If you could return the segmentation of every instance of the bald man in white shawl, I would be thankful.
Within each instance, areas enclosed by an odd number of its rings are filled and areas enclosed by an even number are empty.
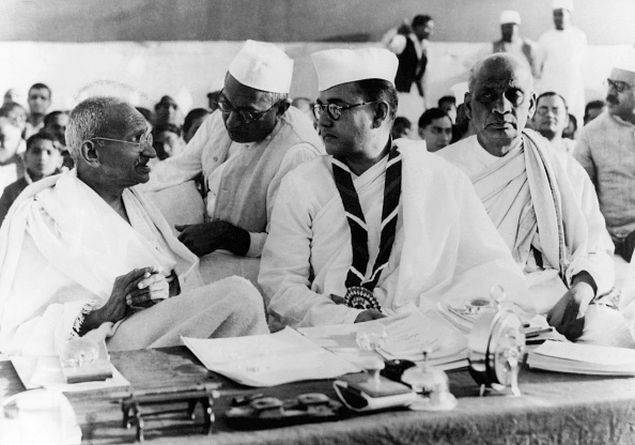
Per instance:
[[[492,286],[499,283],[512,295],[517,295],[525,289],[522,275],[486,214],[467,178],[461,171],[426,151],[424,142],[391,141],[390,131],[397,106],[397,97],[393,82],[397,66],[396,56],[385,49],[368,48],[356,50],[326,50],[311,55],[318,74],[320,94],[315,107],[320,133],[331,156],[323,156],[303,164],[287,175],[282,182],[272,216],[271,230],[263,252],[259,282],[265,293],[269,313],[283,324],[298,326],[353,323],[393,314],[413,305],[433,309],[439,301],[463,303],[476,296],[488,297]]]
[[[161,213],[132,186],[148,180],[148,161],[156,156],[144,118],[129,105],[110,98],[92,98],[81,103],[72,112],[66,138],[76,163],[76,169],[35,183],[26,189],[12,207],[0,231],[0,352],[13,354],[46,355],[60,353],[69,339],[81,336],[97,339],[108,338],[108,348],[113,350],[179,345],[181,335],[198,337],[247,335],[267,332],[261,298],[255,288],[243,278],[229,278],[207,286],[201,286],[197,257],[175,238]]]
[[[548,142],[537,133],[523,130],[535,107],[535,97],[529,67],[521,60],[507,54],[496,54],[485,58],[476,64],[471,73],[469,88],[465,101],[477,134],[454,144],[439,152],[441,156],[457,165],[468,174],[489,215],[505,241],[517,263],[521,266],[532,284],[532,297],[539,312],[548,314],[548,321],[571,340],[585,333],[580,340],[633,345],[632,339],[625,331],[615,332],[611,327],[623,329],[622,318],[618,311],[609,312],[595,304],[587,314],[587,307],[594,298],[609,294],[614,284],[614,272],[612,259],[613,245],[606,229],[593,187],[579,164],[567,161],[565,155],[550,149]],[[599,323],[598,311],[604,321]]]

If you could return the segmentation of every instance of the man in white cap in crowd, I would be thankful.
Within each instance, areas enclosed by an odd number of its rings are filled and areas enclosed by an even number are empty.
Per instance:
[[[202,172],[207,193],[207,220],[202,224],[176,227],[181,232],[179,238],[190,250],[201,257],[221,249],[232,253],[239,258],[218,252],[202,262],[216,266],[209,269],[216,274],[213,278],[220,278],[218,270],[224,267],[226,275],[247,274],[255,281],[258,271],[243,272],[242,257],[259,257],[267,235],[269,218],[279,185],[283,176],[299,164],[324,152],[323,145],[307,116],[290,105],[287,98],[292,79],[293,61],[279,48],[273,44],[248,40],[230,64],[218,102],[219,109],[208,117],[180,155],[168,159],[155,166],[146,189],[158,190],[188,181]]]
[[[531,67],[532,74],[535,78],[539,76],[539,55],[538,48],[535,42],[521,36],[520,31],[521,18],[519,13],[514,10],[505,10],[500,15],[501,40],[493,42],[493,53],[505,52],[513,54],[521,58],[525,58]]]
[[[581,336],[585,323],[585,311],[594,297],[608,294],[614,286],[613,246],[606,230],[593,187],[579,164],[562,160],[568,155],[552,149],[546,140],[531,130],[525,130],[526,123],[535,110],[536,99],[528,66],[521,60],[509,54],[493,54],[478,62],[470,72],[469,91],[464,98],[468,114],[477,134],[448,146],[438,154],[459,166],[470,178],[489,215],[517,262],[522,267],[532,286],[532,296],[540,313],[547,313],[550,324],[572,340]],[[587,331],[584,338],[597,338]]]
[[[575,156],[588,173],[597,191],[601,210],[606,220],[606,224],[615,244],[616,252],[627,261],[631,261],[635,243],[635,70],[629,69],[613,68],[608,79],[607,111],[584,127],[576,147]]]
[[[552,8],[555,28],[547,31],[541,35],[538,42],[541,48],[542,56],[540,75],[541,80],[537,87],[539,92],[553,91],[562,95],[567,102],[571,114],[575,116],[578,122],[582,122],[585,104],[583,66],[585,62],[587,47],[587,39],[585,33],[571,24],[571,15],[574,10],[573,0],[554,0]]]
[[[426,308],[435,307],[440,300],[463,303],[476,295],[488,297],[493,284],[502,284],[512,296],[521,294],[525,285],[522,275],[486,214],[467,177],[452,165],[427,152],[424,141],[391,140],[390,134],[398,103],[394,81],[398,58],[386,49],[366,48],[356,50],[332,49],[311,54],[319,79],[319,96],[314,107],[321,135],[330,156],[322,156],[300,166],[283,179],[272,216],[271,229],[263,253],[259,282],[264,291],[269,314],[284,324],[297,326],[351,323],[383,317],[414,305]]]

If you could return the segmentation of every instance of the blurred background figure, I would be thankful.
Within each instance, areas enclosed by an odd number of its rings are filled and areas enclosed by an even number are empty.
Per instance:
[[[55,137],[57,146],[63,158],[63,166],[69,168],[73,168],[74,162],[69,152],[66,147],[65,133],[69,118],[68,112],[56,110],[46,115],[44,119],[44,126],[42,131],[45,131]]]
[[[531,68],[531,72],[534,78],[538,78],[540,74],[540,70],[539,49],[535,42],[521,36],[520,31],[521,18],[519,13],[514,10],[506,10],[501,13],[499,21],[500,22],[501,38],[493,43],[493,53],[506,52],[514,55],[519,58],[526,60]]]
[[[11,123],[20,129],[21,138],[25,137],[27,121],[27,114],[26,110],[23,106],[18,103],[14,102],[7,102],[0,107],[0,116],[6,117]]]
[[[569,122],[569,116],[566,102],[564,98],[555,92],[545,92],[538,97],[536,103],[536,110],[532,119],[532,128],[537,131],[550,142],[555,149],[572,155],[575,147],[575,142],[570,138],[563,138],[563,133]]]
[[[142,114],[146,121],[150,129],[153,128],[155,120],[153,112],[147,108],[143,107],[135,107],[136,110],[141,114]]]
[[[309,98],[303,97],[297,97],[292,100],[291,105],[296,108],[303,112],[304,114],[308,116],[310,120],[314,123],[314,128],[316,125],[315,116],[313,112],[313,102]]]
[[[445,112],[451,119],[453,124],[455,124],[457,115],[457,111],[456,98],[451,95],[447,95],[441,97],[438,101],[438,108]]]
[[[166,124],[157,125],[152,129],[153,145],[158,157],[153,160],[158,162],[179,154],[182,151],[184,144],[181,138],[181,132],[180,128],[173,124],[166,123]]]
[[[66,129],[69,120],[69,116],[67,112],[63,111],[56,110],[46,115],[43,121],[43,130],[53,135],[56,139],[62,146],[65,150],[66,145],[65,134]]]
[[[180,129],[183,123],[183,115],[176,101],[170,96],[164,95],[155,106],[155,126],[163,126],[167,124],[173,125]]]
[[[569,113],[568,116],[568,123],[566,127],[563,132],[563,138],[566,138],[574,140],[576,139],[578,127],[576,118],[573,114]]]
[[[185,143],[188,143],[192,138],[210,112],[203,108],[195,108],[190,111],[186,116],[184,120],[183,127],[183,139]]]
[[[0,191],[4,190],[6,186],[14,182],[24,174],[23,164],[20,157],[25,150],[26,146],[25,142],[22,138],[20,129],[16,126],[6,117],[0,117]]]
[[[395,77],[395,85],[399,95],[399,101],[397,115],[403,116],[414,122],[426,108],[425,102],[427,98],[425,90],[425,82],[424,78],[428,62],[428,52],[429,40],[434,31],[434,21],[430,15],[416,15],[413,19],[411,24],[405,22],[396,29],[389,31],[382,40],[389,50],[397,55],[399,62],[397,73]]]
[[[457,142],[457,141],[465,138],[475,134],[474,130],[466,113],[466,107],[464,103],[461,103],[457,108],[457,115],[456,122],[452,129],[452,138],[451,143]]]
[[[26,138],[36,133],[43,128],[44,123],[44,119],[51,104],[52,94],[51,89],[43,83],[35,83],[29,89],[27,98],[29,109],[29,113],[27,121]]]
[[[406,118],[401,116],[397,116],[394,120],[391,131],[391,135],[392,139],[406,138],[410,136],[411,130],[411,122]]]
[[[606,108],[606,103],[602,100],[594,100],[587,103],[585,107],[584,120],[584,125],[585,125],[600,115]]]
[[[0,199],[0,224],[2,223],[11,205],[22,191],[25,188],[30,184],[48,176],[59,173],[61,171],[63,159],[57,144],[57,136],[42,130],[29,138],[26,142],[26,150],[23,156],[25,171],[23,176],[7,186],[4,190]]]
[[[567,102],[570,114],[575,116],[575,121],[582,120],[585,103],[583,65],[586,61],[587,41],[586,35],[579,29],[572,25],[572,13],[574,9],[573,0],[554,0],[552,5],[554,29],[549,30],[542,34],[538,42],[542,52],[541,70],[538,92],[554,91],[562,95]]]
[[[218,103],[221,93],[220,89],[216,91],[214,91],[207,94],[208,102],[208,106],[211,112],[213,112],[217,110],[219,106],[218,107]]]
[[[442,110],[438,108],[430,108],[422,114],[418,122],[418,132],[420,137],[425,140],[428,152],[435,152],[449,145],[452,138],[452,122],[450,117]]]
[[[5,105],[11,103],[24,103],[22,102],[23,98],[23,95],[19,94],[16,89],[10,88],[5,93],[3,99],[3,105]]]

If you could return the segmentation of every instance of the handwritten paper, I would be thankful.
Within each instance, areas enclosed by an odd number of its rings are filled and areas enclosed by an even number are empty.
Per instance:
[[[247,386],[260,387],[272,386],[296,381],[335,378],[344,374],[362,371],[358,367],[312,342],[293,329],[287,327],[284,330],[271,334],[232,338],[210,339],[199,339],[182,337],[183,342],[209,370],[216,372]]]

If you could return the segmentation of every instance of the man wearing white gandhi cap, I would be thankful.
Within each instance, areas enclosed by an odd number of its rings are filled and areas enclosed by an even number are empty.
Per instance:
[[[600,208],[605,218],[607,227],[615,245],[617,254],[621,255],[626,261],[630,261],[635,247],[635,84],[635,68],[613,68],[607,80],[608,88],[606,99],[607,103],[607,110],[583,128],[574,155],[586,170],[595,186],[600,204]]]
[[[212,254],[201,261],[204,279],[209,282],[224,275],[241,274],[256,281],[258,262],[243,257],[259,257],[269,228],[269,218],[280,181],[285,174],[301,163],[323,153],[323,146],[308,117],[298,110],[290,106],[287,98],[292,80],[293,62],[281,49],[270,43],[248,40],[229,65],[219,100],[219,110],[209,116],[181,154],[159,163],[152,173],[148,188],[158,190],[179,184],[194,178],[202,172],[207,193],[207,220],[202,224],[176,227],[181,231],[179,239],[198,256]],[[216,250],[228,251],[235,255],[229,255]]]
[[[311,55],[317,72],[320,92],[314,110],[327,153],[298,167],[283,179],[271,219],[271,230],[263,251],[259,282],[264,292],[269,314],[284,324],[304,326],[360,322],[392,314],[413,306],[433,307],[441,300],[462,302],[477,295],[487,296],[493,284],[501,284],[513,295],[523,294],[524,282],[519,270],[486,214],[466,176],[453,166],[426,151],[424,141],[391,140],[390,133],[398,103],[394,80],[398,59],[388,50],[376,48],[334,49],[317,52]]]
[[[538,93],[549,91],[556,92],[564,97],[568,104],[569,112],[575,116],[578,122],[582,121],[585,103],[583,69],[586,57],[587,43],[586,34],[571,24],[571,15],[574,10],[573,0],[554,0],[552,5],[554,28],[542,34],[538,41],[543,54],[541,65],[541,79],[538,85]]]
[[[493,53],[505,52],[513,54],[520,58],[525,58],[531,67],[532,75],[536,78],[539,74],[539,55],[538,48],[535,42],[521,36],[520,31],[521,18],[519,13],[514,10],[504,10],[500,15],[499,21],[501,32],[501,39],[497,41],[493,42]]]

